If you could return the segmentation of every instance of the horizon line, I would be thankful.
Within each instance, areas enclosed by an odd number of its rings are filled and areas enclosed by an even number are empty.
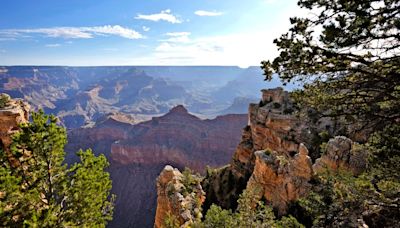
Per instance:
[[[236,67],[244,69],[252,67],[261,67],[261,65],[259,66],[255,65],[251,65],[244,67],[242,67],[238,65],[51,65],[31,64],[17,64],[13,65],[0,65],[0,67]]]

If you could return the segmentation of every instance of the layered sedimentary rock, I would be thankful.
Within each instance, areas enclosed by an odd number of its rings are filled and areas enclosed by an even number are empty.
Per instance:
[[[111,155],[113,160],[123,165],[137,163],[150,165],[162,163],[165,164],[183,164],[201,172],[206,165],[215,166],[228,162],[234,149],[240,136],[240,132],[236,132],[246,121],[246,115],[231,115],[221,116],[211,120],[202,120],[195,116],[190,114],[183,106],[175,106],[167,115],[160,117],[155,117],[150,121],[136,125],[130,130],[128,139],[120,140],[112,144],[111,149]]]
[[[289,158],[293,157],[298,151],[300,144],[307,135],[307,129],[301,121],[291,114],[293,111],[293,105],[289,97],[288,93],[281,88],[262,90],[262,100],[257,104],[249,104],[248,126],[243,129],[241,142],[238,145],[232,160],[229,165],[213,173],[206,177],[203,186],[206,192],[206,199],[205,208],[208,208],[211,204],[216,202],[224,208],[236,208],[238,197],[246,187],[249,179],[252,175],[255,168],[256,160],[255,151],[264,150],[274,151],[277,155]]]
[[[4,107],[0,108],[0,137],[1,147],[5,152],[10,162],[13,166],[17,166],[19,164],[18,160],[13,157],[10,152],[9,147],[13,141],[11,137],[19,128],[19,124],[28,122],[29,118],[29,114],[30,106],[26,103],[24,101],[15,99],[11,99],[9,95],[5,94],[0,94],[0,96],[8,100]]]
[[[155,181],[158,175],[168,163],[181,169],[187,167],[202,173],[207,165],[217,167],[229,162],[236,146],[240,140],[240,130],[247,122],[247,115],[229,115],[221,116],[211,120],[203,120],[191,114],[182,106],[177,106],[164,116],[155,117],[151,120],[137,124],[132,124],[132,119],[113,114],[99,119],[95,126],[73,130],[68,133],[68,144],[67,149],[70,162],[75,161],[74,154],[79,148],[92,148],[95,153],[102,153],[109,157],[111,165],[109,169],[113,183],[113,193],[117,195],[116,204],[113,221],[108,225],[112,227],[153,227],[157,197]]]
[[[154,227],[157,228],[165,227],[165,221],[168,219],[176,219],[179,224],[183,227],[186,227],[201,217],[201,205],[204,201],[204,196],[205,194],[199,182],[189,183],[187,179],[196,178],[185,176],[177,169],[170,166],[166,166],[157,179],[157,192],[158,196],[157,201],[157,205],[156,217]]]

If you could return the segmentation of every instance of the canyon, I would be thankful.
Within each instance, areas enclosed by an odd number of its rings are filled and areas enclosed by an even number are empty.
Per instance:
[[[149,120],[153,117],[165,114],[173,107],[180,104],[185,106],[192,113],[204,118],[213,118],[222,114],[245,114],[247,110],[247,103],[242,101],[252,100],[256,98],[258,90],[265,86],[272,87],[282,85],[277,78],[265,85],[259,83],[262,73],[259,67],[244,68],[225,66],[218,67],[208,66],[130,66],[86,67],[50,66],[0,66],[0,93],[6,93],[15,98],[22,98],[31,104],[33,110],[43,109],[47,113],[57,115],[63,125],[69,129],[93,125],[100,118],[111,113],[121,113],[131,115],[137,122]],[[287,89],[294,89],[296,85],[287,85]]]
[[[235,156],[234,151],[240,141],[242,130],[245,138],[248,131],[248,103],[257,101],[256,95],[261,87],[257,75],[261,74],[258,67],[243,69],[235,67],[63,67],[17,66],[15,67],[0,67],[0,92],[6,92],[13,98],[21,98],[31,105],[24,113],[42,108],[47,114],[55,114],[62,125],[67,128],[68,140],[66,147],[66,162],[71,165],[78,159],[75,154],[78,150],[91,148],[96,155],[103,154],[109,159],[110,165],[109,170],[113,183],[112,192],[117,195],[114,218],[108,227],[153,227],[157,201],[156,178],[166,165],[171,165],[182,170],[187,167],[204,175],[207,166],[215,168],[225,165]],[[205,200],[206,205],[211,199],[219,196],[210,194]],[[273,80],[268,86],[281,85],[277,80]],[[245,146],[243,139],[240,145]]]
[[[198,172],[203,172],[206,166],[218,167],[228,162],[232,156],[232,152],[240,140],[241,128],[247,124],[247,115],[241,114],[230,114],[211,119],[203,120],[189,113],[185,107],[179,104],[162,117],[154,117],[149,121],[133,124],[132,119],[119,115],[110,115],[106,116],[93,126],[89,128],[73,129],[68,132],[68,143],[66,147],[68,163],[72,163],[78,159],[73,153],[80,149],[92,148],[96,154],[102,153],[108,157],[110,162],[109,170],[113,184],[112,192],[117,195],[113,220],[108,227],[153,227],[156,207],[156,178],[165,165],[170,164],[181,169],[187,167]]]
[[[183,180],[181,173],[174,171],[173,167],[166,166],[160,175],[157,182],[158,192],[158,201],[155,227],[163,227],[162,221],[166,221],[168,216],[175,216],[182,227],[192,222],[196,211],[203,211],[204,215],[212,203],[226,209],[236,210],[238,197],[244,190],[252,192],[256,200],[263,199],[276,210],[278,215],[285,215],[289,209],[289,205],[310,192],[312,185],[311,180],[314,175],[324,172],[329,169],[332,173],[344,169],[356,175],[365,170],[367,165],[365,149],[360,148],[357,143],[343,136],[337,136],[329,140],[326,145],[326,151],[313,162],[308,148],[313,148],[313,133],[312,128],[306,121],[293,114],[294,105],[288,93],[281,88],[262,90],[262,98],[259,103],[249,105],[248,125],[243,129],[242,138],[230,162],[220,168],[208,171],[201,181],[201,186],[190,196],[201,199],[199,204],[190,210],[193,214],[187,215],[187,210],[171,210],[175,208],[182,208],[186,201],[191,199],[175,200],[183,195],[180,189],[165,194],[169,186],[182,184]],[[319,131],[329,129],[330,121],[326,121],[318,124]],[[199,191],[203,194],[198,196]]]

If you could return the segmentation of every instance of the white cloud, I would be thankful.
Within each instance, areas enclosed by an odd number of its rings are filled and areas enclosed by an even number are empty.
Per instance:
[[[193,13],[199,16],[220,16],[224,14],[223,12],[212,11],[198,10]]]
[[[109,25],[105,25],[107,26],[95,27],[87,27],[83,29],[86,30],[86,31],[96,33],[110,35],[115,35],[120,36],[124,38],[131,39],[136,39],[145,38],[140,33],[134,30],[122,27],[123,26],[115,25],[113,26]]]
[[[57,43],[55,44],[47,44],[44,46],[52,48],[56,47],[60,47],[61,45]]]
[[[48,28],[26,29],[16,29],[0,30],[0,38],[4,36],[9,38],[26,37],[27,34],[40,34],[44,35],[48,37],[60,38],[71,39],[86,39],[93,38],[97,35],[113,35],[118,36],[129,39],[137,39],[144,38],[142,34],[134,30],[117,25],[103,25],[105,26],[85,27],[56,27]]]
[[[262,60],[268,59],[277,55],[277,51],[275,46],[272,41],[278,31],[267,30],[269,31],[257,31],[242,33],[235,33],[218,36],[207,36],[189,39],[187,42],[173,42],[170,40],[161,40],[160,44],[154,49],[154,52],[145,59],[134,59],[143,64],[150,64],[156,62],[162,65],[237,65],[243,67],[259,65]],[[179,33],[173,33],[175,36]],[[170,38],[176,38],[172,36]]]
[[[151,30],[149,29],[151,28],[144,26],[142,27],[143,31],[147,32]]]
[[[181,20],[176,16],[172,14],[170,9],[166,9],[168,10],[164,10],[159,13],[155,14],[150,14],[146,15],[142,14],[138,14],[135,18],[136,19],[148,20],[153,21],[166,21],[174,24],[177,23],[182,23],[182,20]]]
[[[173,46],[169,43],[166,42],[162,43],[154,49],[157,51],[162,52],[167,52],[173,49]]]
[[[138,62],[138,64],[146,64],[150,65],[156,63],[162,65],[235,65],[243,67],[252,66],[258,66],[262,60],[271,60],[279,54],[276,46],[272,41],[287,31],[290,25],[289,17],[295,15],[303,16],[304,12],[300,11],[295,3],[285,5],[285,11],[277,16],[274,21],[269,23],[252,27],[235,32],[222,35],[207,35],[199,37],[190,36],[189,42],[170,42],[163,39],[151,54],[132,60]]]
[[[189,32],[172,32],[164,34],[170,38],[166,39],[160,40],[164,42],[182,43],[186,43],[190,42],[190,38],[189,37],[191,33]]]

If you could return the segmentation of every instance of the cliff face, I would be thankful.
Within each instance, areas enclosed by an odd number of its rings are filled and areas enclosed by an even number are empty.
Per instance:
[[[19,166],[19,161],[12,156],[10,152],[9,148],[12,142],[11,136],[15,133],[18,129],[19,124],[28,122],[29,118],[29,114],[30,106],[26,103],[21,100],[10,99],[10,97],[6,94],[0,94],[3,98],[4,97],[9,100],[4,108],[0,108],[0,139],[1,145],[0,145],[7,155],[10,162],[13,166]]]
[[[182,106],[177,106],[164,116],[155,117],[151,120],[137,124],[132,124],[132,120],[128,118],[118,118],[114,115],[102,118],[93,127],[79,129],[68,132],[68,144],[67,148],[69,161],[74,161],[74,153],[80,148],[92,148],[94,152],[106,154],[110,160],[111,164],[109,169],[113,183],[113,193],[117,195],[115,212],[110,227],[150,227],[154,224],[154,220],[157,197],[156,186],[156,178],[167,164],[180,168],[187,167],[200,172],[204,171],[206,165],[217,167],[227,163],[231,158],[234,150],[240,139],[240,130],[247,122],[247,115],[229,115],[221,116],[211,120],[203,120],[191,114]]]
[[[326,152],[319,158],[318,158],[313,166],[313,170],[318,173],[323,171],[328,168],[334,171],[339,170],[345,170],[351,172],[356,175],[361,173],[365,168],[367,164],[366,158],[368,153],[360,147],[357,143],[345,137],[341,136],[337,136],[336,138],[330,139],[326,146]]]
[[[289,97],[288,93],[281,88],[267,90],[262,90],[262,98],[259,104],[250,104],[249,109],[248,122],[248,126],[244,128],[242,135],[242,140],[237,147],[236,151],[230,164],[216,172],[205,178],[203,185],[206,192],[206,199],[205,208],[216,202],[224,208],[236,208],[238,197],[248,184],[249,178],[252,176],[257,179],[257,173],[262,174],[256,168],[262,168],[263,160],[261,156],[256,160],[255,152],[261,150],[273,151],[276,156],[289,160],[298,153],[302,139],[307,137],[307,128],[301,121],[291,114],[293,110],[293,105]],[[221,183],[230,183],[222,186]],[[305,155],[306,160],[310,158]]]
[[[179,170],[167,165],[157,179],[157,192],[158,196],[157,201],[157,206],[156,217],[154,227],[159,228],[164,227],[165,221],[168,219],[176,219],[184,227],[194,222],[201,214],[201,205],[204,201],[205,197],[199,181],[196,184],[196,181],[190,182],[191,179],[195,180],[196,177],[194,177],[190,174],[183,175]]]
[[[223,164],[228,162],[232,154],[228,151],[233,151],[237,143],[240,136],[240,132],[236,132],[246,121],[246,115],[232,115],[222,116],[212,120],[202,120],[188,113],[186,109],[182,106],[177,106],[164,116],[160,117],[155,117],[150,121],[135,125],[129,132],[129,137],[124,140],[120,140],[112,144],[111,149],[111,154],[112,160],[122,165],[135,163],[151,165],[154,164],[183,164],[200,172],[207,165],[214,166]]]
[[[253,191],[258,199],[264,198],[271,203],[273,207],[277,209],[280,214],[284,214],[289,203],[297,199],[306,195],[312,185],[308,183],[313,174],[311,158],[308,155],[308,149],[302,144],[300,144],[298,151],[293,158],[276,152],[277,151],[259,151],[255,152],[256,160],[254,170],[247,184],[247,189]]]
[[[312,141],[315,134],[311,129],[319,131],[325,130],[332,122],[328,120],[317,123],[318,126],[309,126],[298,117],[292,114],[294,108],[288,94],[281,88],[266,90],[262,90],[262,100],[257,104],[249,104],[248,126],[243,129],[242,138],[229,165],[208,173],[201,185],[206,194],[206,199],[203,205],[204,212],[214,203],[224,208],[233,209],[237,208],[237,199],[244,189],[254,192],[258,199],[263,198],[282,215],[286,213],[290,203],[308,194],[311,187],[310,181],[315,172],[322,172],[327,169],[337,170],[343,168],[356,174],[365,169],[366,165],[365,151],[361,150],[352,140],[341,136],[331,139],[326,145],[326,149],[321,158],[317,159],[314,165],[309,155],[308,145],[312,145]],[[161,200],[157,207],[163,207]]]

